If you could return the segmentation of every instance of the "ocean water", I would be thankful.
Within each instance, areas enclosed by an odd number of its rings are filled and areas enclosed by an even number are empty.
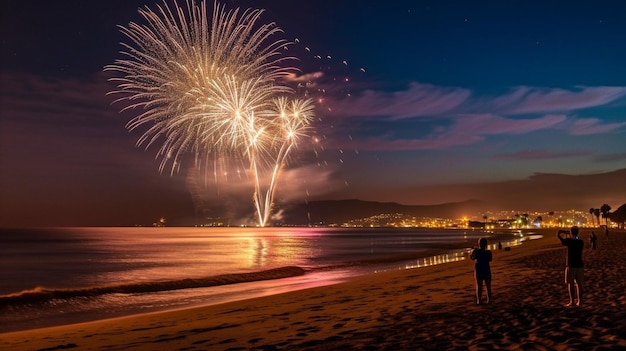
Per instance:
[[[188,227],[170,228],[109,228],[96,228],[0,229],[0,332],[80,322],[133,314],[219,303],[341,282],[358,275],[384,270],[423,266],[465,259],[467,249],[475,245],[478,238],[495,234],[461,229],[331,228],[201,228]],[[520,239],[502,234],[501,239],[507,246],[520,244]]]

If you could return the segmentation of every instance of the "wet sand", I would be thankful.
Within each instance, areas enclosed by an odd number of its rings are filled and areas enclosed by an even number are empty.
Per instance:
[[[626,233],[612,231],[608,241],[603,235],[599,236],[597,251],[591,251],[588,242],[589,230],[581,230],[585,241],[585,294],[581,307],[564,307],[568,300],[564,278],[565,250],[555,237],[556,230],[545,230],[543,239],[529,241],[508,251],[494,250],[492,303],[485,305],[475,305],[473,263],[468,260],[420,268],[385,272],[359,277],[346,283],[212,306],[134,316],[73,325],[0,334],[0,350],[341,350],[483,350],[496,349],[521,350],[626,350]]]

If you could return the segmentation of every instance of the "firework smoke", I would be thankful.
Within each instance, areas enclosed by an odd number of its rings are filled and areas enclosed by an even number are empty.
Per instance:
[[[285,39],[271,40],[282,31],[273,23],[256,25],[264,10],[226,10],[224,6],[214,3],[212,16],[209,20],[206,1],[197,4],[192,0],[188,0],[183,8],[175,2],[172,9],[165,2],[154,11],[146,7],[138,10],[147,24],[132,23],[119,29],[131,42],[122,44],[124,57],[105,67],[105,71],[111,71],[120,75],[110,79],[118,86],[112,93],[119,96],[116,102],[126,102],[123,110],[141,111],[126,124],[129,130],[141,129],[146,131],[138,138],[137,145],[148,147],[160,143],[156,158],[161,158],[160,173],[169,167],[172,174],[178,171],[186,154],[194,155],[195,167],[209,168],[230,163],[245,166],[254,181],[253,200],[259,225],[264,227],[270,217],[277,179],[291,152],[301,138],[307,136],[314,113],[314,105],[310,99],[298,99],[286,80],[298,71],[287,64],[296,58],[283,56],[280,50],[290,44]]]

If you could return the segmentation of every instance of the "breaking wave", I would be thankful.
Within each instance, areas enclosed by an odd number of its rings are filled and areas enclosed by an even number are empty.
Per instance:
[[[305,271],[303,268],[295,266],[287,266],[278,268],[255,272],[231,274],[226,274],[202,278],[174,280],[169,281],[147,282],[109,286],[103,286],[68,289],[52,289],[41,287],[7,295],[0,296],[0,306],[42,303],[57,299],[66,299],[90,297],[95,297],[107,294],[133,294],[150,293],[184,289],[201,288],[233,284],[266,280],[278,279],[304,275]]]

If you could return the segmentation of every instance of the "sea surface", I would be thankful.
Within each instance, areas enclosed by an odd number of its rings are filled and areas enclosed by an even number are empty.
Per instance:
[[[505,246],[519,245],[524,239],[506,232],[497,234],[461,229],[371,228],[223,228],[179,227],[175,228],[129,227],[91,227],[81,228],[0,229],[0,333],[4,332],[80,322],[134,314],[214,304],[338,283],[359,275],[394,269],[414,268],[466,259],[468,250],[482,237],[491,237],[492,250],[500,239]]]

